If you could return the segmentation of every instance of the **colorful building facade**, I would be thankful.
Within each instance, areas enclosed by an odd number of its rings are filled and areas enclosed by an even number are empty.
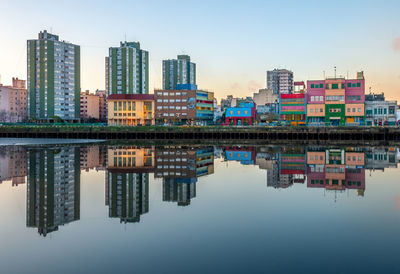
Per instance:
[[[225,125],[252,125],[256,120],[257,111],[256,110],[256,104],[254,103],[248,103],[244,102],[239,104],[239,106],[235,107],[230,107],[226,108],[225,117]]]
[[[357,189],[357,195],[364,196],[365,186],[365,154],[363,151],[352,148],[336,149],[322,149],[314,148],[307,151],[307,187],[312,188],[324,188],[328,190],[344,191],[346,189]]]
[[[356,79],[347,80],[343,78],[336,78],[307,82],[307,124],[313,126],[330,126],[357,126],[364,125],[364,113],[365,91],[365,81],[361,73]]]
[[[300,93],[298,94],[280,94],[279,101],[280,101],[279,108],[279,117],[280,121],[287,121],[291,125],[295,126],[300,125],[306,125],[306,97],[304,93]]]
[[[108,98],[108,125],[126,126],[149,125],[154,125],[154,108],[155,110],[154,101],[154,95],[150,94],[111,94]]]

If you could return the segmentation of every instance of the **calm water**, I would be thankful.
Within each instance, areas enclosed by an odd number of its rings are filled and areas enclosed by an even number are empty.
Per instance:
[[[59,144],[51,146],[0,146],[0,272],[5,273],[95,273],[135,272],[140,273],[225,273],[246,272],[293,273],[400,273],[400,170],[398,169],[399,151],[397,147],[352,147],[200,146],[122,146]]]

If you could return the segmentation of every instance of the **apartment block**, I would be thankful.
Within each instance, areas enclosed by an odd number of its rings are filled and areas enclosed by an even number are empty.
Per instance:
[[[80,47],[65,41],[60,41],[58,35],[50,34],[45,30],[39,33],[38,39],[27,41],[27,64],[28,76],[27,80],[28,98],[28,115],[30,119],[35,119],[47,121],[52,121],[56,117],[70,121],[78,121],[80,117]]]
[[[0,85],[0,122],[6,122],[11,123],[24,122],[27,118],[27,91],[25,85],[25,80],[20,80],[17,78],[12,78],[12,86],[6,86]]]
[[[100,116],[100,100],[99,96],[95,94],[89,93],[88,89],[87,91],[83,92],[81,92],[80,97],[80,115],[81,119],[85,120],[90,119],[94,119],[99,120]]]
[[[325,80],[311,81],[307,81],[307,125],[323,125],[342,126],[363,125],[364,123],[365,81],[363,77],[358,77],[361,79],[329,78]]]
[[[107,94],[149,94],[149,53],[141,48],[139,42],[121,42],[119,47],[109,47],[109,56],[107,57],[105,62],[106,66],[106,86]]]
[[[167,60],[163,60],[163,90],[173,90],[177,89],[177,85],[190,85],[193,89],[197,89],[196,82],[196,64],[191,62],[190,61],[190,56],[186,55],[178,55],[176,59]]]
[[[267,85],[267,89],[272,89],[274,94],[287,93],[291,93],[293,90],[293,72],[286,69],[273,69],[275,70],[267,71],[266,81]]]

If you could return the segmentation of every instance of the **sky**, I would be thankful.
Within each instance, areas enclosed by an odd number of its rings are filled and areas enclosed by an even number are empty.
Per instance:
[[[105,60],[109,47],[118,46],[121,41],[139,41],[142,48],[149,51],[150,67],[150,93],[156,88],[162,88],[162,60],[175,58],[179,54],[188,54],[197,65],[197,83],[200,89],[213,91],[218,99],[225,97],[229,94],[239,97],[250,96],[259,89],[266,87],[266,71],[276,68],[286,68],[292,70],[296,81],[323,79],[324,75],[333,77],[335,65],[338,75],[354,78],[357,71],[363,70],[366,80],[366,92],[384,92],[387,99],[400,100],[400,0],[370,1],[366,0],[328,1],[234,1],[210,0],[194,1],[155,1],[149,0],[143,1],[91,1],[64,1],[0,0],[1,5],[0,46],[0,67],[1,83],[10,85],[12,76],[26,79],[26,39],[36,39],[40,31],[46,29],[57,35],[62,39],[81,46],[81,90],[105,89]]]

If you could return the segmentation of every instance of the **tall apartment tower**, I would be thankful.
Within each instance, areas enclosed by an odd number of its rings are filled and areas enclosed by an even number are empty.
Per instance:
[[[178,55],[176,59],[167,60],[163,60],[163,90],[175,90],[177,84],[184,85],[191,87],[195,87],[196,83],[196,64],[191,62],[190,61],[190,56],[186,55]]]
[[[39,33],[38,39],[27,41],[27,79],[28,101],[28,117],[43,120],[49,120],[57,116],[65,120],[76,120],[80,118],[80,46],[69,43],[64,41],[60,41],[58,36],[51,34],[45,30]]]
[[[271,71],[267,71],[266,84],[267,82],[267,89],[272,89],[274,94],[278,94],[285,93],[285,94],[294,92],[293,91],[293,72],[285,69],[275,69]]]
[[[107,94],[149,94],[149,56],[148,51],[142,50],[139,42],[121,42],[119,47],[109,47],[109,56],[105,59],[106,69],[106,86]]]

